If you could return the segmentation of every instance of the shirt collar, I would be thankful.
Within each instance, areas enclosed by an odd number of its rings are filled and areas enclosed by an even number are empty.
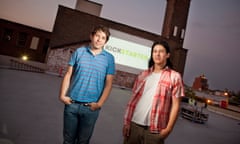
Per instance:
[[[106,50],[102,49],[101,53],[98,55],[106,55]],[[88,46],[87,47],[87,51],[92,54],[90,45]]]
[[[161,70],[164,71],[169,70],[171,69],[167,66],[166,66]],[[149,73],[152,73],[153,71],[153,66],[148,69]]]

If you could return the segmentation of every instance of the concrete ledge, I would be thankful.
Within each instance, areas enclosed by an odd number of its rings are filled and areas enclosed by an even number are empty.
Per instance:
[[[0,68],[6,68],[19,69],[28,71],[32,69],[38,69],[42,71],[46,71],[47,69],[47,64],[33,61],[25,61],[19,58],[13,57],[2,55],[0,55]],[[17,63],[18,64],[20,65],[18,66],[22,66],[21,65],[26,67],[26,69],[24,69],[24,67],[18,67]]]

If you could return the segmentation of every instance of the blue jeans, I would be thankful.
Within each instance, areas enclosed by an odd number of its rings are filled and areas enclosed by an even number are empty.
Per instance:
[[[64,140],[63,144],[89,144],[90,139],[92,135],[96,121],[98,117],[99,113],[100,110],[93,111],[89,108],[91,107],[81,105],[79,104],[73,103],[69,105],[65,105],[64,112],[64,125],[63,132]]]

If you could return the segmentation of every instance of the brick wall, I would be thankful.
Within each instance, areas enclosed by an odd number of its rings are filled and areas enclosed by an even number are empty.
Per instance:
[[[137,75],[135,74],[130,73],[122,71],[116,70],[116,73],[114,79],[113,84],[119,85],[120,87],[127,88],[132,88]]]
[[[77,48],[83,45],[84,44],[79,44],[77,45],[65,46],[60,48],[50,49],[48,54],[47,65],[48,69],[47,70],[48,73],[57,74],[55,75],[63,76],[65,73],[67,69],[68,63],[69,60],[71,55],[76,49]]]

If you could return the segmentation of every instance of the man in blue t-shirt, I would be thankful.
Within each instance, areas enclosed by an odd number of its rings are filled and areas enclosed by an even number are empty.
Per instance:
[[[64,113],[64,126],[63,130],[64,140],[63,144],[89,144],[90,139],[92,135],[96,121],[98,117],[100,109],[108,97],[110,93],[112,86],[113,76],[115,72],[115,66],[114,59],[113,55],[104,50],[103,48],[106,43],[109,39],[110,33],[107,27],[101,26],[95,27],[90,35],[91,42],[89,46],[84,46],[77,49],[72,55],[70,59],[68,69],[63,79],[60,91],[59,99],[65,104]]]

